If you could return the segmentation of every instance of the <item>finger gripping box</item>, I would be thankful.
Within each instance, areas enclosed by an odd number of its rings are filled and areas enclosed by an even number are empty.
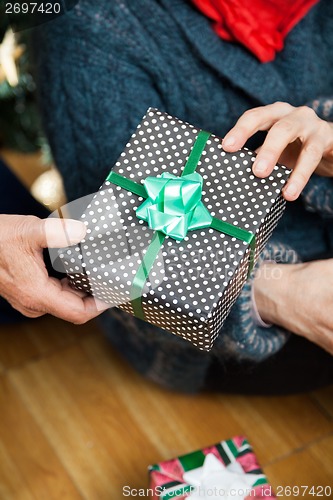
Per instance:
[[[255,177],[251,169],[256,154],[245,148],[235,153],[227,153],[222,149],[222,139],[157,109],[149,109],[103,184],[83,214],[82,219],[87,226],[87,237],[78,245],[61,250],[60,255],[72,286],[126,312],[184,338],[203,350],[210,350],[245,282],[252,267],[283,213],[285,203],[281,191],[291,172],[283,165],[276,165],[271,175],[264,179]]]

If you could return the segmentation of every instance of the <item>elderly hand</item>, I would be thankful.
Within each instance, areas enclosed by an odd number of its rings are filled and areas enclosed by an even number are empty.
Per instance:
[[[80,292],[72,290],[69,286],[66,277],[62,281],[49,277],[44,263],[42,249],[47,247],[52,248],[63,247],[77,243],[84,238],[86,231],[85,225],[79,221],[50,219],[42,220],[32,216],[6,215],[0,215],[0,294],[16,309],[26,316],[35,318],[48,313],[76,324],[82,324],[95,317],[108,308],[106,304],[98,302],[92,297]]]
[[[269,323],[277,324],[296,334],[300,335],[317,344],[333,355],[333,259],[328,259],[308,263],[287,265],[283,264],[265,263],[258,269],[254,283],[254,294],[259,313],[263,319]]]
[[[248,110],[241,116],[234,127],[228,132],[223,141],[223,148],[229,152],[234,152],[243,147],[247,140],[258,131],[268,131],[266,138],[258,153],[256,160],[253,165],[253,173],[259,177],[267,177],[272,171],[276,163],[280,161],[294,170],[283,192],[285,199],[289,201],[296,200],[307,183],[313,172],[323,176],[333,176],[333,124],[320,119],[312,109],[306,106],[296,107],[284,102],[277,102],[273,104]]]

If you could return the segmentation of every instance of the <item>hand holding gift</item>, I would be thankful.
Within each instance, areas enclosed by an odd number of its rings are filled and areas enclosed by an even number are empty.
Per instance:
[[[241,148],[250,137],[259,130],[267,130],[268,134],[258,154],[253,166],[254,173],[259,177],[266,177],[270,175],[275,165],[278,161],[286,164],[294,170],[283,192],[286,200],[291,201],[297,199],[313,172],[323,176],[333,177],[333,124],[319,118],[312,108],[306,106],[296,107],[284,102],[277,102],[273,104],[248,110],[241,116],[234,127],[224,138],[223,145],[226,151],[234,152]]]
[[[74,220],[42,220],[36,217],[16,215],[0,215],[0,294],[16,309],[27,317],[36,318],[48,313],[76,324],[82,324],[101,313],[101,309],[97,311],[95,299],[73,289],[69,286],[66,278],[60,281],[54,278],[49,277],[43,258],[43,248],[50,247],[57,247],[78,242],[85,236],[86,228],[82,223]]]
[[[259,151],[253,166],[254,173],[260,177],[267,177],[278,160],[295,169],[282,193],[287,200],[296,200],[313,173],[323,176],[333,177],[333,123],[320,119],[312,109],[307,107],[294,107],[287,103],[278,102],[274,104],[249,110],[240,117],[235,126],[224,138],[223,145],[227,151],[234,151],[243,146],[250,136],[259,130],[268,130],[267,137]],[[257,278],[254,286],[256,303],[261,317],[268,323],[280,325],[290,331],[306,338],[333,354],[333,324],[331,316],[328,312],[332,309],[333,259],[320,261],[294,265],[272,264],[264,265],[269,272],[262,272]],[[275,274],[281,275],[281,280],[269,279]]]

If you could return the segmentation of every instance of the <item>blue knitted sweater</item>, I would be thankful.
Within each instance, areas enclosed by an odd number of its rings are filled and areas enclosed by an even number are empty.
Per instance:
[[[210,22],[188,0],[102,0],[94,3],[87,0],[81,0],[68,15],[34,29],[39,92],[45,127],[56,163],[63,175],[68,198],[73,199],[97,190],[148,107],[159,108],[222,137],[246,109],[280,100],[296,105],[311,104],[324,118],[333,120],[333,104],[328,99],[333,93],[333,1],[323,0],[288,34],[285,48],[272,63],[262,64],[242,46],[224,41],[213,32]],[[250,280],[233,309],[211,354],[200,352],[181,339],[116,311],[103,315],[103,322],[111,341],[136,368],[147,376],[167,386],[187,391],[200,389],[212,359],[216,357],[222,362],[227,357],[260,361],[277,352],[288,339],[289,333],[278,327],[267,329],[255,326],[251,317]],[[310,212],[302,201],[292,204],[288,209],[264,254],[271,259],[278,255],[281,262],[310,258],[333,249],[332,229],[321,213],[325,205],[328,215],[332,209],[333,189],[332,179],[319,180],[314,176],[303,195]],[[257,147],[262,139],[256,136],[249,146]],[[292,253],[286,251],[286,245],[293,249]],[[308,237],[310,229],[312,233],[311,242]]]

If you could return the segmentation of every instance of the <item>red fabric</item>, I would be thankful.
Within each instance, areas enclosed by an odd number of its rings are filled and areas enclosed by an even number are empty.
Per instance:
[[[214,29],[219,36],[226,40],[241,43],[246,47],[262,62],[268,62],[273,60],[277,52],[283,49],[285,36],[308,12],[319,0],[191,0],[200,11],[214,22]]]

